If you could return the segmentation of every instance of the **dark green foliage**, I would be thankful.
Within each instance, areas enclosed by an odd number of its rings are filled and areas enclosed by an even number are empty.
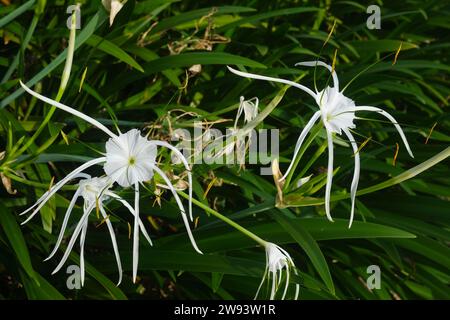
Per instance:
[[[251,72],[297,80],[313,89],[314,69],[296,68],[294,63],[319,57],[331,65],[336,50],[336,69],[342,88],[362,71],[344,92],[360,105],[380,106],[391,113],[403,127],[416,158],[409,158],[394,127],[376,115],[367,113],[373,121],[357,120],[358,145],[373,137],[361,150],[361,176],[359,189],[368,191],[357,197],[356,221],[350,231],[347,227],[350,209],[349,191],[353,169],[352,151],[347,142],[335,145],[335,168],[340,167],[334,178],[332,212],[336,222],[330,223],[324,215],[322,186],[327,157],[323,147],[325,132],[320,131],[304,154],[293,177],[313,175],[312,183],[297,190],[286,190],[289,208],[275,208],[277,192],[271,176],[260,176],[259,166],[250,165],[240,171],[238,166],[195,164],[194,169],[194,197],[264,238],[284,247],[292,256],[300,273],[300,299],[449,299],[450,164],[447,158],[450,139],[449,96],[450,3],[443,1],[385,1],[381,6],[381,30],[368,30],[366,7],[373,2],[332,1],[215,1],[216,8],[210,8],[210,1],[129,0],[110,28],[107,14],[99,1],[81,1],[82,28],[78,33],[71,78],[61,101],[109,125],[116,124],[124,130],[134,127],[150,132],[151,138],[167,140],[175,128],[192,128],[194,120],[212,121],[234,118],[240,96],[260,98],[261,111],[283,89],[282,85],[244,79],[227,71],[226,65],[236,65]],[[20,226],[25,217],[17,216],[47,190],[53,176],[57,182],[84,160],[98,155],[108,137],[62,111],[57,111],[44,131],[22,154],[16,154],[42,122],[49,108],[20,90],[19,79],[54,99],[58,90],[69,32],[66,26],[68,1],[47,1],[44,11],[36,10],[36,1],[0,1],[0,152],[6,152],[0,164],[4,187],[0,185],[0,299],[142,299],[226,299],[253,298],[264,271],[265,253],[248,238],[194,206],[199,225],[193,233],[205,255],[199,256],[191,247],[173,197],[165,192],[159,206],[155,201],[155,184],[150,182],[141,199],[141,216],[156,244],[152,248],[142,241],[138,285],[131,282],[131,245],[127,224],[133,217],[113,202],[108,206],[118,237],[125,273],[123,284],[116,288],[117,274],[107,228],[93,215],[86,242],[87,278],[83,290],[68,290],[65,268],[51,276],[58,257],[43,263],[53,247],[74,188],[66,187],[28,224]],[[280,128],[280,168],[284,172],[292,155],[297,136],[316,108],[312,98],[291,87],[277,106],[258,128]],[[365,286],[368,265],[381,266],[381,289],[369,291]],[[424,162],[447,149],[447,155],[415,177]],[[399,183],[394,179],[376,190],[369,188],[410,170],[412,177]],[[164,156],[159,167],[178,175],[182,167],[170,165],[170,157]],[[322,88],[328,79],[328,74],[317,68],[317,87]],[[68,264],[78,264],[77,249],[70,256]],[[187,69],[200,63],[202,72],[195,74]],[[232,121],[215,125],[217,129],[232,126]],[[72,226],[83,211],[76,208]],[[335,30],[325,46],[325,42],[336,20]],[[402,42],[402,48],[394,65],[394,55]],[[396,142],[401,146],[394,165]],[[121,194],[130,200],[134,196],[126,190]]]

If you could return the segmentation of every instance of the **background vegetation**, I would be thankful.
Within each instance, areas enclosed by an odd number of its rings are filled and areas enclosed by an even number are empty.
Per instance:
[[[332,193],[343,200],[333,202],[334,224],[326,220],[321,202],[327,157],[323,147],[325,132],[320,132],[306,151],[294,176],[313,175],[314,179],[305,187],[285,194],[290,208],[275,208],[276,189],[272,177],[259,175],[260,166],[195,165],[194,197],[263,237],[284,247],[292,256],[300,272],[301,299],[426,299],[449,298],[450,162],[424,162],[440,153],[440,160],[447,158],[450,138],[449,97],[450,3],[443,1],[213,1],[183,0],[129,0],[110,28],[107,15],[99,1],[82,1],[82,29],[78,31],[72,74],[62,101],[110,125],[117,119],[120,128],[137,127],[151,132],[151,138],[168,140],[175,128],[192,128],[194,120],[212,121],[234,118],[240,96],[261,98],[261,109],[280,93],[285,96],[259,127],[280,129],[280,168],[285,171],[298,135],[315,108],[313,99],[293,88],[284,92],[284,86],[239,78],[227,71],[225,65],[238,65],[257,73],[294,79],[312,87],[314,71],[294,67],[295,62],[320,58],[331,64],[336,51],[336,69],[343,85],[376,61],[380,62],[361,74],[345,92],[360,105],[381,106],[395,116],[404,129],[416,158],[409,158],[393,126],[380,120],[358,122],[358,145],[372,138],[362,149],[360,189],[367,192],[357,198],[356,223],[347,230],[350,203],[348,196],[354,162],[349,144],[335,147],[337,171]],[[67,290],[65,269],[52,276],[57,260],[42,262],[51,250],[72,192],[69,187],[57,195],[42,211],[41,215],[22,227],[20,213],[49,187],[53,176],[56,181],[101,149],[106,138],[80,121],[58,110],[35,140],[30,140],[50,108],[22,93],[17,82],[22,79],[49,97],[57,96],[69,31],[66,26],[68,1],[13,1],[2,0],[0,10],[0,153],[0,171],[4,188],[0,187],[0,299],[131,299],[148,298],[229,299],[253,297],[264,270],[265,252],[241,234],[196,207],[197,227],[193,233],[205,255],[199,256],[191,248],[171,195],[154,196],[155,188],[150,184],[141,203],[141,214],[156,243],[152,248],[142,241],[138,285],[131,282],[131,242],[128,238],[129,214],[115,204],[108,205],[117,230],[126,275],[120,288],[115,286],[117,276],[107,230],[94,216],[87,240],[87,279],[83,290]],[[376,264],[382,269],[382,289],[370,291],[365,287],[366,267]],[[382,8],[381,30],[368,30],[366,6],[377,3]],[[327,81],[326,75],[317,71],[319,88]],[[77,264],[78,256],[72,252],[69,264]],[[424,163],[428,170],[415,177]],[[396,64],[393,55],[402,43]],[[171,170],[170,159],[166,159],[165,170]],[[401,147],[394,161],[397,141]],[[231,120],[215,127],[231,126]],[[331,38],[325,43],[335,23]]]

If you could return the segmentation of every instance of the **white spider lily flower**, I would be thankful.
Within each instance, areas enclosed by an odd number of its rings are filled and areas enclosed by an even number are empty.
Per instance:
[[[130,212],[134,217],[135,213],[134,210],[130,204],[109,189],[113,186],[112,180],[108,177],[92,178],[86,174],[81,174],[78,176],[85,179],[79,181],[77,189],[71,201],[64,217],[61,229],[55,246],[53,250],[45,260],[46,261],[53,257],[56,253],[62,241],[72,211],[76,203],[77,199],[81,196],[84,200],[83,209],[83,214],[78,223],[68,244],[64,254],[59,264],[52,273],[53,274],[57,272],[62,268],[74,246],[76,239],[80,236],[80,260],[81,282],[82,286],[84,285],[85,273],[84,246],[87,230],[89,216],[94,209],[98,210],[107,226],[113,247],[117,264],[119,275],[118,286],[121,282],[122,278],[122,267],[117,243],[113,227],[104,208],[104,201],[111,199],[119,200]],[[152,242],[140,218],[139,219],[139,226],[148,242],[152,245]]]
[[[234,125],[234,129],[237,129],[238,120],[241,118],[242,114],[244,114],[244,124],[248,123],[255,119],[257,117],[259,109],[258,108],[259,104],[259,100],[257,97],[247,100],[242,96],[240,98],[240,103],[236,116]]]
[[[237,152],[238,159],[242,159],[248,146],[251,144],[251,132],[243,132],[243,129],[238,127],[238,123],[242,116],[244,117],[243,122],[244,125],[250,122],[255,119],[258,115],[259,109],[259,99],[255,97],[245,101],[245,97],[241,96],[240,99],[240,103],[236,115],[233,127],[228,129],[227,128],[228,132],[225,136],[221,136],[226,138],[226,145],[217,153],[215,157],[221,157],[224,155],[228,155],[235,151]],[[244,149],[242,147],[245,145]]]
[[[76,240],[80,235],[80,263],[81,285],[84,285],[85,274],[84,251],[84,245],[87,232],[88,222],[89,216],[96,206],[105,221],[109,231],[114,251],[119,272],[119,277],[118,286],[122,278],[122,267],[114,230],[108,217],[103,207],[103,200],[106,200],[104,194],[112,185],[110,178],[92,178],[86,174],[80,174],[80,177],[86,178],[78,182],[78,187],[71,201],[64,217],[62,225],[55,247],[45,261],[53,257],[57,251],[61,243],[72,211],[75,205],[77,200],[80,196],[84,199],[83,214],[78,223],[69,242],[61,260],[52,273],[53,274],[57,272],[62,268],[74,246]]]
[[[242,72],[229,67],[228,68],[231,72],[237,75],[248,78],[277,82],[287,84],[300,89],[312,96],[319,107],[303,129],[297,141],[294,151],[294,155],[286,173],[281,179],[285,179],[294,165],[294,161],[306,136],[320,117],[327,133],[328,149],[328,157],[327,180],[325,191],[325,209],[327,218],[333,222],[330,211],[330,202],[333,173],[333,161],[334,157],[333,148],[333,132],[340,135],[343,133],[347,136],[354,152],[355,164],[353,177],[351,187],[351,211],[349,225],[350,229],[353,219],[356,193],[359,180],[360,168],[360,159],[357,144],[350,130],[356,127],[353,121],[355,118],[355,112],[360,111],[369,111],[378,113],[382,115],[392,122],[399,134],[410,156],[414,157],[404,134],[401,128],[395,119],[388,113],[380,108],[369,106],[356,106],[355,102],[344,95],[339,89],[339,81],[335,70],[330,66],[320,61],[308,61],[295,64],[297,65],[311,67],[319,66],[327,68],[331,73],[333,80],[333,87],[328,86],[320,92],[316,90],[316,92],[302,85],[292,81]]]
[[[297,275],[294,263],[288,252],[273,243],[268,242],[265,244],[266,258],[266,266],[264,274],[255,296],[256,300],[266,279],[271,286],[270,295],[270,300],[274,300],[283,279],[283,272],[285,273],[285,277],[283,293],[281,299],[284,300],[286,296],[289,286],[291,269],[294,270],[295,275]],[[295,294],[294,299],[297,300],[299,293],[299,284],[295,284]]]
[[[172,150],[184,164],[187,169],[190,170],[186,158],[175,148],[166,142],[153,140],[151,141],[141,136],[140,130],[132,129],[126,133],[121,134],[117,137],[109,139],[106,144],[106,161],[104,167],[105,173],[113,180],[123,187],[134,186],[135,192],[135,214],[133,238],[133,278],[135,282],[137,274],[139,251],[139,228],[138,224],[139,208],[139,184],[149,180],[153,177],[153,172],[156,171],[163,179],[168,186],[175,198],[192,244],[194,248],[197,252],[202,253],[197,246],[190,229],[189,222],[183,205],[177,193],[172,184],[164,172],[157,167],[156,162],[157,146],[163,146]],[[189,171],[188,172],[190,200],[192,197],[192,177]],[[191,199],[189,205],[191,221],[193,219]]]
[[[156,162],[157,146],[166,147],[175,153],[182,162],[188,173],[189,193],[189,213],[191,221],[193,221],[192,208],[192,174],[187,160],[179,150],[168,143],[163,141],[153,140],[149,140],[143,137],[138,129],[133,129],[125,133],[115,134],[102,124],[96,120],[70,107],[46,97],[30,89],[24,84],[20,82],[22,86],[28,93],[45,102],[80,118],[93,125],[111,137],[106,144],[106,152],[105,157],[98,158],[90,161],[76,169],[53,188],[48,194],[44,194],[46,201],[58,190],[66,183],[79,173],[93,165],[103,163],[105,172],[112,182],[116,182],[123,187],[134,186],[135,193],[134,212],[135,218],[134,222],[133,243],[133,281],[136,281],[139,253],[139,200],[140,196],[139,185],[153,177],[153,172],[156,171],[163,179],[169,187],[173,194],[178,206],[189,237],[193,247],[198,253],[202,254],[195,241],[191,231],[184,207],[176,191],[163,171],[158,168]],[[26,222],[39,211],[43,204],[38,200],[39,204],[33,213],[26,221]],[[24,212],[25,213],[35,207],[36,205]]]

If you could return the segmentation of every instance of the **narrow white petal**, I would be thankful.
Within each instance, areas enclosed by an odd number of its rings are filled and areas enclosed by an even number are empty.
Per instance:
[[[96,120],[90,117],[85,114],[74,109],[61,103],[46,97],[34,91],[29,88],[21,81],[20,82],[21,86],[29,93],[39,99],[51,105],[78,117],[93,125],[107,134],[113,138],[118,138],[115,134],[102,124]]]
[[[300,287],[298,283],[296,283],[295,288],[296,286],[294,300],[297,300],[299,295]],[[297,270],[296,272],[295,266],[293,266],[294,270],[294,274],[297,275],[298,275]]]
[[[137,282],[136,281],[138,265],[139,253],[139,184],[137,181],[135,184],[135,206],[134,213],[135,217],[134,222],[133,246],[133,271],[132,269],[133,277],[133,283]]]
[[[302,131],[297,141],[295,148],[294,154],[291,161],[289,166],[286,172],[280,180],[281,181],[285,179],[288,175],[294,164],[297,155],[300,150],[302,144],[307,135],[321,114],[318,110],[312,117]]]
[[[44,201],[48,201],[49,194],[53,188],[59,188],[64,184],[63,181],[60,181],[54,185],[50,190],[45,192],[35,203],[35,204],[19,214],[19,215],[23,215],[27,213],[33,209],[38,205]],[[74,175],[72,179],[81,178],[89,178],[91,177],[87,174],[83,173],[79,173],[75,175]]]
[[[105,194],[116,199],[122,203],[130,212],[133,216],[135,216],[133,207],[125,200],[119,196],[111,192],[109,192]],[[145,226],[140,218],[139,219],[139,226],[141,231],[148,242],[152,247],[153,245],[152,241],[146,230]]]
[[[122,268],[120,256],[116,239],[114,230],[112,225],[103,207],[101,205],[100,207],[100,211],[104,220],[105,220],[107,226],[110,234],[112,244],[115,255],[117,266],[118,267],[119,279],[117,285],[117,286],[121,284],[123,271]]]
[[[74,245],[77,238],[81,231],[81,230],[88,218],[95,205],[96,204],[92,204],[91,206],[84,211],[83,215],[78,223],[68,244],[65,252],[60,262],[57,267],[56,267],[52,273],[53,274],[54,274],[59,271],[66,261]]]
[[[86,220],[82,228],[80,239],[80,266],[81,282],[81,286],[84,286],[85,274],[85,269],[84,250],[85,241],[87,230],[88,224],[88,220]]]
[[[198,247],[192,234],[188,220],[182,203],[176,191],[168,178],[163,171],[156,166],[153,166],[153,168],[163,179],[171,191],[179,207],[181,216],[183,220],[190,239],[191,243],[194,248],[198,253],[203,254]]]
[[[292,264],[290,265],[295,265],[291,257],[288,252],[281,247],[277,245],[276,247],[286,256],[288,263]]]
[[[327,178],[325,194],[325,209],[327,217],[330,221],[333,221],[330,211],[330,199],[332,183],[333,175],[333,148],[332,133],[329,129],[327,125],[325,125],[327,134],[328,150],[328,159]]]
[[[192,200],[193,194],[192,196],[193,189],[192,178],[192,174],[191,169],[186,158],[184,156],[177,148],[166,142],[162,141],[154,140],[150,140],[153,144],[168,148],[168,149],[172,150],[183,163],[188,173],[189,193],[189,216],[192,222],[193,220],[192,204]]]
[[[153,245],[152,241],[146,230],[145,226],[139,216],[139,226],[141,231],[148,242],[152,247]],[[133,216],[135,215],[134,210],[125,200],[122,199],[118,201],[122,202],[127,208],[128,208],[133,215]]]
[[[64,217],[64,218],[58,238],[55,246],[53,250],[50,254],[44,261],[46,261],[53,257],[60,245],[62,241],[71,213],[79,196],[81,192],[80,188],[78,188],[75,193],[71,201]]]
[[[237,124],[240,117],[241,116],[244,109],[244,99],[245,99],[242,95],[240,98],[240,102],[237,113],[235,119],[234,125],[234,129],[238,128],[237,127]]]
[[[146,230],[145,226],[140,218],[139,219],[139,225],[140,229],[148,243],[151,245],[149,246],[153,246],[152,240],[151,239],[149,235]]]
[[[264,282],[268,274],[268,268],[266,265],[265,273],[264,271],[263,277],[258,288],[254,298],[254,300],[256,300],[258,296]]]
[[[277,267],[278,271],[278,276],[277,289],[277,291],[280,284],[281,284],[282,278],[282,271],[283,267],[281,262],[279,262]]]
[[[267,251],[267,248],[265,248],[266,252],[266,266],[264,274],[261,282],[259,286],[254,299],[257,299],[257,297],[264,282],[266,278],[267,277],[268,277],[270,271],[269,268],[269,255]],[[267,245],[269,243],[266,243],[266,247]]]
[[[290,275],[290,268],[293,268],[294,270],[294,274],[297,275],[297,271],[296,271],[294,262],[288,252],[282,248],[278,246],[277,247],[287,258],[286,270],[287,274],[287,278],[289,279]],[[296,282],[296,290],[294,300],[297,300],[299,293],[299,286]],[[284,298],[286,293],[286,289],[285,287],[285,292],[283,296],[283,300]],[[287,280],[287,287],[289,284],[289,280]]]
[[[391,121],[397,130],[402,139],[405,146],[409,154],[413,159],[415,157],[414,156],[411,150],[405,135],[403,131],[398,123],[393,116],[392,116],[387,112],[382,109],[376,107],[368,106],[358,106],[352,109],[355,111],[371,111],[379,113],[384,116]]]
[[[333,70],[331,66],[321,61],[307,61],[303,62],[300,62],[295,64],[295,66],[301,65],[299,66],[315,67],[316,65],[324,67],[328,69],[332,75],[333,78],[334,88],[339,91],[339,81],[336,73],[335,70]]]
[[[354,217],[355,201],[358,184],[359,180],[360,172],[360,155],[359,157],[358,147],[354,138],[350,131],[346,128],[342,129],[348,138],[352,146],[354,154],[355,161],[354,172],[353,178],[351,186],[351,212],[349,224],[349,228],[351,227]]]
[[[73,179],[75,177],[82,171],[92,166],[105,161],[106,157],[102,157],[100,158],[94,159],[87,162],[76,169],[70,173],[62,180],[55,185],[50,191],[46,197],[33,212],[25,221],[20,224],[25,224],[34,217],[50,198],[52,196],[65,184],[69,181]]]
[[[274,272],[272,274],[272,286],[271,291],[270,300],[274,300],[276,291],[277,291],[277,274],[278,273]]]
[[[19,214],[19,216],[20,216],[24,215],[32,210],[37,206],[44,201],[48,201],[47,196],[48,198],[48,196],[50,192],[48,191],[46,191],[32,206],[28,208],[24,211]],[[56,185],[52,187],[56,187]]]
[[[289,265],[286,265],[286,281],[284,290],[281,300],[284,300],[286,296],[290,280],[290,272],[289,267],[290,269]]]
[[[271,81],[287,84],[293,86],[302,90],[310,95],[315,99],[316,99],[316,94],[311,90],[305,86],[299,84],[295,82],[283,79],[270,77],[244,72],[239,71],[227,66],[228,70],[237,75],[242,76],[240,77],[250,78],[258,80],[262,80]]]

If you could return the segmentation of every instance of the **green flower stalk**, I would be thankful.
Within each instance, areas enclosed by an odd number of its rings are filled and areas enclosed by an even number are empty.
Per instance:
[[[76,30],[76,12],[79,10],[74,10],[71,17],[71,25],[69,39],[69,43],[67,49],[67,57],[65,63],[64,69],[62,75],[60,85],[56,96],[55,101],[59,102],[64,94],[66,87],[70,77],[73,62],[73,58],[75,49]],[[20,155],[24,152],[33,144],[36,139],[41,133],[50,120],[54,113],[56,109],[53,105],[42,122],[39,127],[31,138],[27,140],[23,147],[18,150],[15,154],[16,157]],[[78,8],[81,5],[77,4]]]

